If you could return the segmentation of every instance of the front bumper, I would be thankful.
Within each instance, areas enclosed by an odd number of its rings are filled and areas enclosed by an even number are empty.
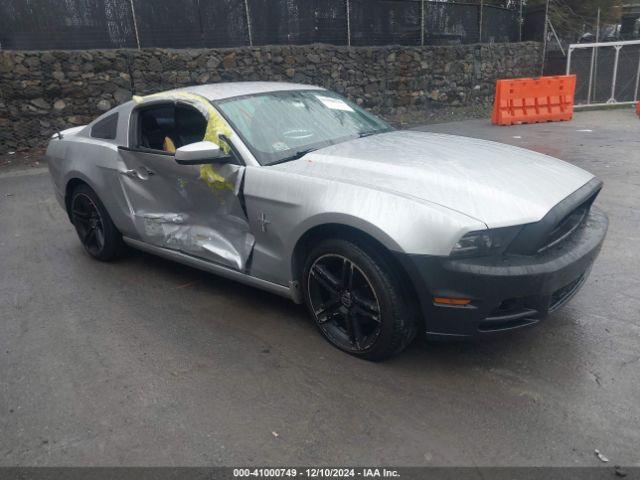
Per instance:
[[[519,328],[535,324],[568,301],[584,283],[592,265],[599,253],[608,228],[608,219],[603,212],[593,207],[582,226],[563,242],[537,255],[503,255],[495,257],[456,259],[434,256],[398,254],[398,258],[408,274],[418,295],[427,335],[437,337],[471,337]],[[462,306],[434,304],[433,297],[472,298],[471,304]]]

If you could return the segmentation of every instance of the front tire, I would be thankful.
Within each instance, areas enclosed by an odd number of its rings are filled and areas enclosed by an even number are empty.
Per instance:
[[[364,248],[344,239],[329,239],[321,241],[310,253],[304,265],[302,285],[306,303],[320,332],[334,346],[357,357],[378,362],[397,354],[409,345],[415,336],[417,328],[410,302],[404,297],[401,277],[384,255],[374,248]]]
[[[69,207],[70,219],[86,252],[92,257],[101,261],[110,261],[119,257],[124,249],[122,236],[113,223],[108,213],[96,193],[87,184],[81,184],[72,191]]]

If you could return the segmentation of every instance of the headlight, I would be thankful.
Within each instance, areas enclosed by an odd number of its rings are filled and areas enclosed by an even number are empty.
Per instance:
[[[456,244],[453,248],[450,255],[457,257],[484,256],[502,253],[508,246],[519,232],[522,227],[509,227],[470,232],[464,235]]]

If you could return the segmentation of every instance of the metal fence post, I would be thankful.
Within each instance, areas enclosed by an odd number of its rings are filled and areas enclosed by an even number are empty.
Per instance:
[[[130,4],[131,10],[134,29],[137,47],[139,51],[141,48],[137,23],[137,19],[136,17],[134,4],[134,0],[130,0]]]
[[[598,48],[594,48],[594,64],[593,85],[590,81],[589,94],[593,94],[595,97],[597,87],[598,73]],[[600,37],[600,20],[601,10],[602,9],[598,8],[597,13],[596,40],[596,44],[600,42],[599,35]]]
[[[567,63],[566,66],[566,75],[570,75],[571,67],[571,62],[573,50],[573,47],[570,45],[568,49]]]
[[[546,58],[547,43],[548,27],[548,16],[550,0],[546,0],[545,13],[543,33],[543,47],[542,51],[541,70],[541,76],[544,76],[544,70]]]
[[[594,73],[595,57],[597,48],[598,47],[594,46],[592,52],[590,68],[589,77],[589,81],[587,95],[587,104],[591,104],[592,94],[592,89]]]
[[[523,26],[524,22],[523,15],[523,4],[524,0],[520,0],[519,19],[519,42],[522,42],[523,34]]]
[[[351,36],[350,15],[350,0],[346,0],[346,9],[347,29],[347,44],[350,48],[351,44]]]
[[[424,45],[425,36],[424,38],[425,19],[425,0],[421,0],[421,46],[425,46]]]
[[[597,81],[597,57],[598,47],[594,45],[592,52],[590,68],[589,77],[589,81],[587,95],[587,104],[591,104],[592,99],[596,89],[595,85]],[[595,42],[598,43],[599,41],[600,17],[600,8],[598,8],[597,14],[596,33],[596,37]]]
[[[248,2],[248,0],[244,0],[245,7],[245,11],[247,26],[248,32],[249,46],[253,46],[252,32],[251,25],[251,20]]]
[[[611,97],[608,103],[615,103],[615,97],[616,85],[618,70],[619,59],[619,55],[622,45],[616,45],[615,48],[616,50],[615,55],[613,75],[612,82],[611,93]]]
[[[484,0],[480,0],[479,9],[479,36],[478,34],[479,40],[478,38],[479,43],[482,43],[483,23],[483,10]]]
[[[634,96],[634,102],[638,101],[638,96],[640,85],[640,56],[639,58],[638,67],[637,71],[635,87]]]
[[[556,40],[557,43],[563,55],[566,56],[566,54],[563,47],[561,42],[550,19],[549,18],[548,24],[549,22],[549,27]]]

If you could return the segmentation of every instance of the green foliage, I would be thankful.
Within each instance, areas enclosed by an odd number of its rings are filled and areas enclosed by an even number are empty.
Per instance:
[[[601,26],[608,24],[614,24],[620,22],[620,7],[623,2],[622,0],[549,0],[549,17],[553,25],[560,36],[569,40],[574,41],[578,40],[581,35],[588,32],[595,33],[598,8],[600,8],[601,14]],[[546,0],[526,0],[527,7],[543,6],[546,4]],[[627,4],[630,0],[625,1]]]
[[[578,24],[580,25],[585,22],[590,25],[596,21],[598,7],[601,9],[601,20],[606,23],[616,22],[619,18],[622,0],[550,0],[550,17],[561,23]],[[547,0],[527,0],[527,5],[532,6],[545,4]]]

